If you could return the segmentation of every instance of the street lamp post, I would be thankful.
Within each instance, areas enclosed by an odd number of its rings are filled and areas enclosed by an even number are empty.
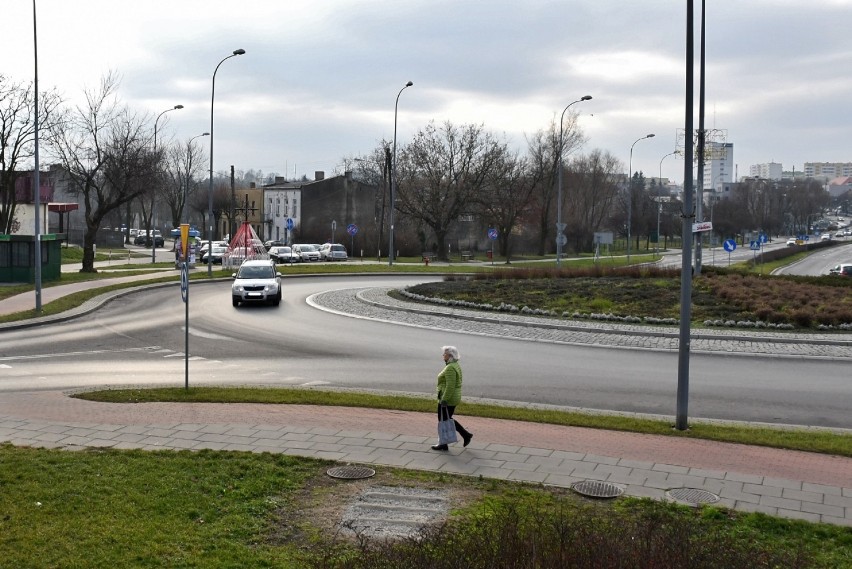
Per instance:
[[[658,191],[658,204],[657,227],[657,240],[655,248],[655,256],[659,256],[660,223],[660,219],[661,215],[662,205],[661,195],[659,195],[659,189]],[[665,158],[669,156],[673,155],[677,153],[677,151],[674,151],[663,156],[660,161],[659,172],[658,184],[660,189],[662,184],[662,164]]]
[[[559,267],[562,255],[562,248],[565,241],[565,237],[563,233],[565,226],[562,222],[562,188],[563,166],[562,162],[563,158],[563,121],[565,113],[573,104],[584,101],[591,100],[593,96],[585,95],[580,99],[568,104],[564,109],[561,115],[560,120],[559,142],[558,179],[557,214],[557,233],[556,237],[557,247],[557,254],[556,263]]]
[[[188,188],[191,176],[191,175],[188,171],[187,176],[187,180],[184,189],[183,220],[184,224],[189,222],[187,203],[188,197]],[[188,152],[191,152],[191,146],[193,141],[198,138],[211,135],[208,131],[189,139],[187,146]]]
[[[188,202],[188,188],[191,179],[190,164],[188,161],[187,177],[184,185],[182,215],[182,222],[188,224],[189,220],[187,204]],[[192,142],[197,138],[209,136],[210,132],[205,132],[201,134],[191,137],[187,143],[188,160],[190,159],[192,150]],[[189,251],[182,251],[182,255],[184,259],[184,262],[189,263],[190,258]]]
[[[630,263],[631,255],[632,204],[632,160],[633,148],[635,144],[642,140],[654,137],[656,135],[652,133],[644,136],[638,139],[631,145],[629,162],[628,183],[628,216],[627,239],[627,262]]]
[[[34,97],[34,160],[33,181],[34,225],[34,270],[35,292],[35,312],[39,315],[42,311],[42,267],[40,213],[41,208],[40,201],[40,174],[39,151],[39,125],[38,66],[37,18],[36,1],[33,0],[34,73],[34,87],[33,91]]]
[[[398,104],[399,98],[403,90],[413,85],[413,81],[408,81],[400,90],[396,98],[394,117],[393,159],[392,159],[390,196],[389,237],[389,266],[393,266],[394,254],[394,220],[395,198],[395,191],[397,178],[396,169],[396,150],[397,128]]]
[[[158,165],[159,164],[159,160],[157,156],[157,143],[158,121],[165,113],[175,110],[179,110],[184,108],[184,105],[179,104],[162,112],[155,118],[154,133],[154,155]],[[152,227],[151,231],[152,249],[152,263],[156,263],[156,228],[154,212],[155,200],[152,198]]]
[[[208,194],[208,251],[212,251],[213,221],[213,143],[214,139],[213,134],[213,126],[215,90],[215,80],[218,69],[224,61],[236,56],[245,54],[245,49],[238,49],[233,51],[231,55],[225,57],[217,64],[212,77],[211,100],[210,127],[210,136],[209,179]],[[212,277],[212,255],[208,255],[208,277]]]

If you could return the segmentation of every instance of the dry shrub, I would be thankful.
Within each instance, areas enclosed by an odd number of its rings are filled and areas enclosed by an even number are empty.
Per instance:
[[[617,509],[586,505],[569,504],[565,499],[541,506],[491,499],[483,509],[465,519],[424,530],[420,535],[401,541],[361,541],[358,550],[347,555],[339,550],[322,556],[312,567],[335,569],[481,569],[491,568],[534,569],[661,569],[665,568],[716,569],[755,569],[772,568],[801,569],[812,566],[801,545],[777,541],[771,546],[760,542],[759,536],[747,531],[731,532],[724,519],[712,520],[703,518],[693,510],[650,500],[633,501]]]

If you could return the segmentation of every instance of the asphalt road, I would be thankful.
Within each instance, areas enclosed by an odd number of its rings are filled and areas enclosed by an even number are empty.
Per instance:
[[[458,345],[465,371],[465,396],[606,410],[671,415],[676,411],[677,353],[646,350],[630,350],[527,341],[357,319],[317,310],[306,303],[308,295],[339,288],[399,285],[423,280],[423,276],[286,278],[283,303],[278,307],[231,307],[229,282],[193,284],[190,291],[188,335],[185,326],[185,308],[177,287],[141,291],[118,298],[92,314],[68,322],[4,333],[0,354],[0,391],[150,384],[183,386],[188,377],[189,384],[324,385],[429,394],[442,365],[441,345]],[[848,361],[693,353],[690,360],[690,417],[850,428],[848,412],[852,398],[848,385]],[[189,357],[184,352],[188,337]]]
[[[832,267],[842,263],[852,263],[852,240],[846,237],[846,241],[842,244],[837,246],[819,250],[809,255],[800,261],[777,270],[774,274],[787,274],[813,276],[826,275]]]

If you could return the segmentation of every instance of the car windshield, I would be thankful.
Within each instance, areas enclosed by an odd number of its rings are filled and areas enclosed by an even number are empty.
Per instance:
[[[238,278],[245,279],[258,279],[273,278],[275,275],[272,266],[242,266],[239,271]]]

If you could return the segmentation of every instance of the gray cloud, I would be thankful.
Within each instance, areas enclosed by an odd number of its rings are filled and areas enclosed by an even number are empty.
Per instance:
[[[154,114],[179,102],[187,108],[169,115],[163,126],[182,140],[208,130],[212,72],[219,60],[238,47],[248,52],[223,64],[216,79],[215,168],[255,169],[313,175],[314,170],[331,170],[346,157],[368,154],[382,138],[392,139],[394,100],[407,79],[416,84],[400,98],[399,137],[402,143],[431,120],[481,123],[523,148],[525,135],[546,127],[565,105],[588,93],[595,99],[575,107],[590,141],[585,150],[601,147],[626,160],[631,142],[649,132],[658,134],[634,152],[634,166],[655,175],[661,157],[672,150],[678,128],[683,128],[685,4],[662,0],[638,2],[596,1],[369,1],[278,2],[250,0],[240,3],[156,0],[140,5],[93,0],[65,3],[58,0],[39,0],[41,80],[75,97],[109,68],[123,74],[122,97]],[[852,69],[847,27],[852,11],[849,0],[828,0],[809,2],[756,0],[746,3],[707,3],[707,126],[727,130],[742,175],[750,164],[775,160],[789,168],[807,161],[850,160],[844,130],[849,123]],[[27,26],[18,26],[0,41],[3,72],[26,78],[32,69],[20,47],[32,45]],[[663,174],[682,180],[684,164],[666,160]],[[32,12],[13,5],[9,21],[28,21]]]

